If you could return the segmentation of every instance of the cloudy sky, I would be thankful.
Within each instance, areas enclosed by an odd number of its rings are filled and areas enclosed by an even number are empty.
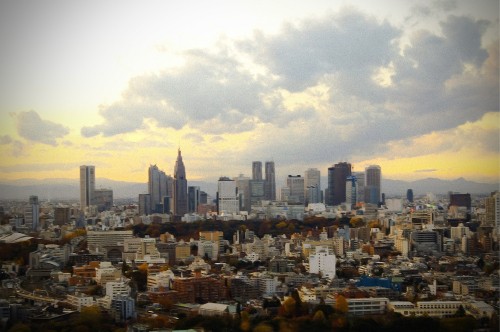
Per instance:
[[[499,68],[499,1],[258,1],[27,1],[0,2],[0,181],[27,178],[78,178],[78,165],[95,164],[97,176],[118,180],[146,182],[148,165],[156,164],[168,173],[173,172],[177,148],[181,147],[189,180],[215,181],[219,176],[251,175],[251,161],[275,160],[278,177],[303,173],[308,167],[316,167],[325,175],[329,166],[340,161],[350,161],[357,172],[372,164],[379,164],[385,178],[409,180],[431,177],[447,179],[463,178],[485,182],[498,181],[500,165]]]

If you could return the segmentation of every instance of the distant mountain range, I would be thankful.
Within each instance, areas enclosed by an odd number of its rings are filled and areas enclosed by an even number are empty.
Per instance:
[[[385,179],[382,180],[382,190],[388,197],[395,196],[404,196],[409,188],[413,189],[414,195],[422,195],[430,192],[436,194],[444,194],[450,191],[456,192],[476,194],[487,194],[499,189],[499,183],[480,183],[459,178],[455,180],[445,180],[434,178],[428,178],[414,181],[408,181]],[[0,200],[17,199],[27,200],[30,195],[37,195],[41,199],[50,199],[54,200],[63,199],[79,199],[79,179],[46,179],[42,180],[28,179],[22,179],[11,181],[4,181],[0,182]],[[147,193],[147,184],[134,182],[118,181],[102,178],[96,179],[96,188],[109,188],[113,190],[114,198],[130,198],[137,199],[139,193]],[[214,198],[217,190],[217,183],[198,181],[189,181],[188,185],[198,186]],[[322,177],[323,187],[326,187],[327,179]]]

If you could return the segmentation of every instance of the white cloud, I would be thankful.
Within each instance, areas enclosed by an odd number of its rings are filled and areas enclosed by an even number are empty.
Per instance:
[[[69,132],[68,128],[60,124],[47,120],[42,119],[37,112],[32,110],[16,113],[12,113],[16,120],[17,131],[20,136],[30,141],[54,146],[58,145],[56,139],[66,136]]]

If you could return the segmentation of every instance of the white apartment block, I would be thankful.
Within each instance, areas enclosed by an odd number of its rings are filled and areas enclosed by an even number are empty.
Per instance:
[[[321,246],[317,246],[314,254],[309,254],[309,272],[312,273],[317,274],[321,273],[324,276],[331,278],[335,278],[336,268],[336,257],[334,253],[329,252],[328,248]]]
[[[105,287],[105,291],[107,297],[108,296],[112,299],[118,295],[130,295],[130,287],[123,281],[113,281],[115,282],[110,282],[106,283]]]
[[[275,294],[277,289],[280,284],[277,277],[273,278],[269,277],[265,277],[263,278],[259,278],[259,287],[260,293],[264,296],[270,296]]]
[[[347,298],[348,306],[348,314],[357,316],[370,315],[383,314],[387,311],[387,307],[389,302],[389,298]],[[336,295],[330,294],[327,298],[327,302],[331,301],[332,305],[336,306],[335,305],[336,301]]]
[[[417,302],[416,306],[409,302],[405,302],[398,301],[389,303],[388,308],[393,310],[395,312],[407,317],[410,316],[427,316],[437,318],[451,317],[455,314],[462,303],[461,301],[425,301]]]
[[[104,252],[104,246],[113,246],[120,245],[124,243],[125,239],[133,238],[133,230],[124,230],[122,231],[87,231],[87,247],[89,251],[94,252]]]
[[[92,296],[88,296],[85,294],[79,293],[74,294],[76,295],[72,295],[68,294],[66,297],[66,301],[73,307],[77,309],[77,311],[82,311],[80,310],[84,307],[91,306],[95,304]]]

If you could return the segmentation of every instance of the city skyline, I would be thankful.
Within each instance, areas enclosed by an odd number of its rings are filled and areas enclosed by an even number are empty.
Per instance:
[[[354,174],[371,165],[381,165],[384,178],[410,181],[430,177],[499,183],[500,133],[498,70],[499,1],[430,1],[418,2],[384,1],[382,5],[364,1],[312,1],[291,6],[286,2],[239,2],[217,1],[210,4],[149,2],[150,6],[127,1],[106,3],[94,2],[71,4],[54,1],[47,4],[0,3],[0,40],[6,51],[1,61],[0,126],[0,181],[22,179],[77,178],[75,171],[80,165],[96,165],[100,177],[131,182],[147,182],[147,168],[155,164],[171,176],[179,146],[182,150],[189,181],[217,182],[218,177],[252,176],[251,162],[258,160],[274,161],[276,182],[283,182],[288,174],[303,174],[309,168],[317,168],[324,177],[329,167],[343,161],[350,163]]]

